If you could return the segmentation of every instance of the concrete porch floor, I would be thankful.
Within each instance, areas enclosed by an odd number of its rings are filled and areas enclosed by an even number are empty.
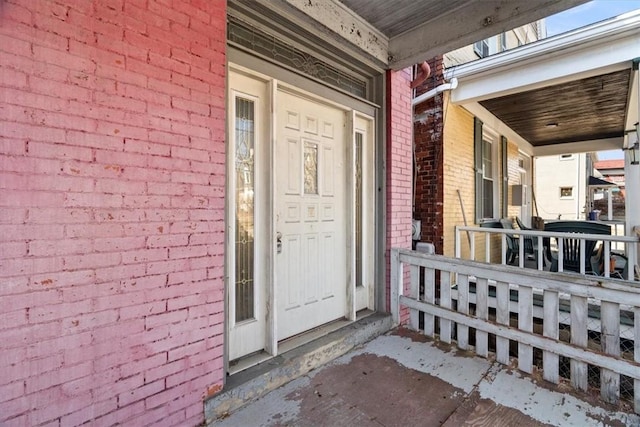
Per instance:
[[[426,339],[419,334],[402,329],[397,329],[376,338],[336,359],[270,392],[261,398],[234,412],[212,422],[210,426],[402,426],[410,425],[431,426],[586,426],[640,426],[640,417],[603,404],[594,397],[573,393],[568,385],[552,386],[537,378],[523,375],[514,369]]]

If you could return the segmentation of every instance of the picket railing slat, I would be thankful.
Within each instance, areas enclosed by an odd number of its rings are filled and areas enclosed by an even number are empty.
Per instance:
[[[620,310],[618,304],[602,301],[601,304],[601,337],[602,349],[605,354],[616,356],[620,356]],[[620,395],[620,374],[607,369],[601,369],[601,396],[603,400],[609,403],[618,403]]]
[[[497,282],[496,287],[496,320],[498,324],[504,325],[508,326],[510,321],[510,313],[509,284],[505,282]],[[496,340],[496,357],[498,362],[505,364],[509,364],[509,339],[497,335]]]
[[[440,306],[444,308],[451,309],[451,272],[441,272],[440,289]],[[452,331],[452,321],[444,319],[440,319],[440,338],[443,342],[447,343],[451,343]]]
[[[587,324],[588,318],[588,310],[587,298],[575,296],[571,296],[571,344],[581,347],[586,348],[588,344]],[[587,391],[588,381],[588,368],[586,363],[571,359],[570,364],[571,382],[574,388],[584,391]]]
[[[523,331],[529,332],[533,332],[533,288],[521,286],[518,291],[518,328]],[[518,347],[518,366],[520,370],[527,373],[531,373],[533,368],[533,348],[530,346],[519,342]]]
[[[559,312],[559,296],[557,292],[551,291],[544,291],[543,296],[543,336],[557,340],[559,337],[559,328],[558,324]],[[559,383],[559,354],[548,351],[543,351],[543,378],[555,384]]]
[[[488,320],[488,280],[485,278],[476,278],[476,317],[484,321]],[[480,330],[476,330],[476,353],[483,357],[488,357],[488,336],[487,332]]]
[[[467,275],[459,274],[457,282],[458,288],[458,293],[457,308],[460,313],[467,315],[469,314],[469,279]],[[469,341],[469,327],[463,324],[459,323],[457,325],[457,337],[458,347],[463,350],[467,350]]]
[[[410,265],[410,292],[409,297],[419,299],[419,287],[420,267],[416,265]],[[411,308],[410,313],[410,325],[412,329],[417,330],[419,329],[419,311]]]
[[[424,301],[428,303],[435,304],[435,269],[431,268],[424,268]],[[432,313],[425,312],[424,317],[424,334],[430,337],[434,337],[435,331],[435,317]]]

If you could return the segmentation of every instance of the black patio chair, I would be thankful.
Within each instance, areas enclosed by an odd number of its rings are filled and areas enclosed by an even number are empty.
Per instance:
[[[563,271],[569,271],[580,272],[580,267],[581,259],[584,259],[585,269],[585,273],[592,274],[593,270],[591,258],[594,254],[594,250],[598,241],[596,240],[586,240],[584,253],[581,252],[580,238],[577,235],[576,238],[563,238]],[[581,221],[558,221],[556,222],[550,222],[545,224],[545,231],[581,234],[592,234],[611,235],[611,227],[605,224]],[[551,271],[558,271],[558,256],[552,252],[550,239],[545,237],[544,244],[545,258],[551,262]]]
[[[517,238],[512,235],[506,234],[507,251],[506,252],[506,260],[507,264],[514,265],[516,260],[519,255],[519,243]],[[514,228],[510,225],[507,225],[505,221],[509,220],[501,220],[499,221],[487,221],[480,224],[481,227],[486,228],[499,228],[503,229],[508,228]]]

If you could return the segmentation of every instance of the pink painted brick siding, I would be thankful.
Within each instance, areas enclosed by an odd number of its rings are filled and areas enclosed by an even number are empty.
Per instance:
[[[226,2],[222,0],[5,0],[0,2],[0,306],[0,425],[137,425],[194,425],[203,421],[203,398],[221,386],[223,378],[223,279],[224,215]]]
[[[387,174],[386,239],[386,250],[385,254],[387,273],[386,299],[388,311],[390,307],[390,248],[411,248],[412,225],[412,116],[410,83],[411,79],[410,69],[404,70],[387,72],[387,95],[386,99],[387,117]],[[408,283],[408,277],[405,273],[405,283]]]

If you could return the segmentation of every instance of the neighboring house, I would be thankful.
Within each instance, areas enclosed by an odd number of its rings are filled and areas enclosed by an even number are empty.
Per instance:
[[[465,223],[471,225],[483,222],[518,216],[529,224],[531,213],[531,157],[520,151],[515,141],[510,141],[489,123],[485,124],[463,108],[450,103],[450,93],[444,92],[415,105],[414,133],[416,156],[414,218],[420,221],[422,241],[433,243],[437,253],[452,255],[454,251],[453,226]],[[545,37],[544,21],[537,21],[515,29],[450,52],[431,61],[432,78],[416,90],[415,97],[417,98],[444,83],[444,75],[447,69],[517,47]],[[450,74],[455,77],[455,70]]]
[[[566,154],[538,157],[534,158],[534,167],[535,175],[534,184],[536,205],[539,216],[545,219],[582,220],[589,218],[589,213],[594,207],[590,206],[589,179],[593,174],[593,153],[576,153]]]
[[[437,253],[453,256],[455,249],[454,227],[461,225],[477,225],[502,218],[514,219],[517,215],[528,225],[533,211],[531,186],[535,174],[541,186],[553,186],[556,196],[566,197],[571,205],[565,214],[585,220],[585,193],[588,182],[585,168],[589,156],[582,153],[625,148],[632,144],[627,131],[637,120],[637,85],[629,83],[638,79],[637,52],[631,48],[640,42],[640,13],[636,12],[456,66],[446,67],[447,56],[434,58],[430,63],[435,75],[416,95],[414,134],[416,147],[415,198],[414,218],[421,221],[422,241],[434,243]],[[547,199],[543,200],[542,189],[536,185],[535,194],[540,216],[550,219],[568,219],[560,208],[547,211]],[[627,199],[627,231],[637,226],[640,210],[637,202]],[[555,155],[556,165],[532,167],[532,159]],[[631,185],[640,195],[640,179],[627,159],[624,171],[635,174]],[[457,52],[456,58],[469,59],[475,48],[468,46],[464,54]],[[466,239],[460,239],[462,257],[468,256],[469,246]],[[574,174],[576,180],[559,183],[566,172]],[[483,246],[476,240],[476,256],[484,251]],[[568,160],[559,160],[565,154]]]
[[[625,192],[625,163],[624,159],[616,159],[614,160],[599,160],[594,163],[594,168],[602,174],[602,178],[617,185],[623,196]]]
[[[231,371],[277,355],[280,341],[338,318],[354,320],[359,309],[389,311],[389,255],[391,247],[411,247],[411,77],[406,68],[417,62],[583,2],[578,0],[500,2],[492,13],[484,0],[465,3],[343,0],[339,2],[186,0],[37,1],[5,0],[0,5],[0,162],[0,256],[0,425],[199,425],[203,420],[203,400],[221,391]],[[474,117],[467,110],[451,106],[447,114],[460,116],[460,140],[446,140],[468,163]],[[495,191],[482,217],[503,216],[502,193]],[[473,212],[472,159],[463,176],[469,212]],[[508,142],[510,169],[517,179],[517,144]],[[494,146],[503,145],[495,128]]]
[[[625,203],[626,199],[625,176],[625,163],[624,159],[617,159],[615,160],[606,160],[596,161],[594,164],[595,171],[599,174],[602,179],[612,184],[611,186],[607,187],[598,188],[598,192],[594,194],[593,200],[594,208],[601,211],[601,218],[608,218],[620,220],[625,218]]]

